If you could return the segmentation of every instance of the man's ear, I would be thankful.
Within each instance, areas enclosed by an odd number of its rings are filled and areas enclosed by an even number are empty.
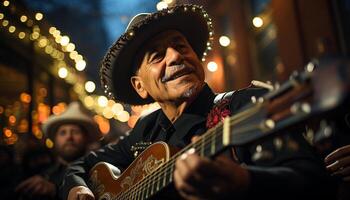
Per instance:
[[[130,80],[132,85],[135,90],[139,95],[141,98],[146,99],[148,96],[148,92],[145,90],[143,82],[139,76],[132,76]]]

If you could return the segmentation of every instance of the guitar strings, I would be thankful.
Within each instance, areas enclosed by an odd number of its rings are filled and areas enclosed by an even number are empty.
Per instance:
[[[192,143],[185,147],[170,158],[169,161],[162,165],[154,171],[135,184],[131,186],[123,193],[116,197],[129,197],[133,189],[140,190],[141,188],[141,192],[149,186],[149,184],[153,184],[158,181],[163,177],[158,175],[168,175],[172,176],[174,165],[178,157],[187,151],[192,148],[196,149],[204,146],[203,152],[212,147],[205,146],[207,145],[222,136],[221,134],[215,134],[219,132],[223,129],[222,123],[219,124],[202,135],[198,142]],[[261,108],[261,104],[256,104],[252,107],[242,112],[230,117],[230,124],[234,125],[246,119],[257,112]],[[240,134],[238,128],[235,133],[235,138],[245,136],[245,134]],[[244,130],[243,133],[247,130]]]

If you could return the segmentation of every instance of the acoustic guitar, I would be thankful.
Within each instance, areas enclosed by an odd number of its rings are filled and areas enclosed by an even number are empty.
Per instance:
[[[317,62],[311,62],[305,67],[305,71],[301,73],[294,73],[289,80],[280,86],[276,85],[273,90],[262,97],[258,98],[252,98],[252,102],[243,108],[241,112],[231,117],[227,118],[222,122],[202,135],[198,141],[190,144],[181,150],[176,152],[164,142],[158,142],[153,144],[143,151],[119,177],[115,176],[116,168],[107,163],[99,163],[90,170],[90,175],[91,187],[95,195],[96,199],[105,200],[113,199],[118,200],[136,199],[138,200],[149,199],[157,194],[173,182],[174,165],[177,158],[182,154],[192,148],[201,156],[212,158],[224,151],[224,150],[233,146],[240,146],[278,134],[282,134],[288,129],[296,125],[305,125],[311,120],[320,119],[318,120],[330,119],[334,116],[349,108],[350,67],[348,62],[344,60],[333,59],[325,61],[319,65]]]

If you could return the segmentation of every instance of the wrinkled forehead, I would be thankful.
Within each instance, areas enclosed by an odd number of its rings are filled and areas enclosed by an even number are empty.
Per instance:
[[[149,53],[157,51],[162,49],[163,48],[173,44],[180,43],[185,43],[189,44],[186,38],[183,34],[176,30],[168,30],[160,33],[156,35],[152,38],[145,42],[139,49],[136,55],[134,67],[134,72],[136,72],[139,68],[143,60],[146,56]]]
[[[77,129],[82,130],[82,126],[80,124],[70,123],[65,123],[61,124],[59,127],[58,125],[58,130],[69,129]]]
[[[178,31],[174,30],[170,30],[159,33],[147,42],[146,43],[144,46],[144,50],[145,52],[149,51],[153,51],[164,46],[165,45],[167,45],[179,42],[187,42],[187,40],[183,34]]]

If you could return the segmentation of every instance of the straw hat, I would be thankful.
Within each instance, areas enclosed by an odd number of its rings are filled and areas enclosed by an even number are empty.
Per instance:
[[[75,124],[80,125],[86,129],[88,136],[88,140],[92,142],[98,140],[100,137],[100,131],[99,131],[97,123],[93,120],[91,116],[87,114],[86,110],[83,107],[79,102],[71,102],[66,110],[66,111],[59,115],[51,115],[46,122],[43,123],[42,128],[43,131],[46,136],[53,140],[54,140],[55,134],[55,133],[60,125],[67,124]]]
[[[199,58],[200,59],[206,55],[206,51],[210,50],[212,35],[212,22],[205,10],[201,6],[195,5],[180,5],[169,8],[153,13],[141,13],[132,18],[124,34],[120,36],[118,40],[112,45],[103,59],[100,71],[101,81],[104,91],[108,97],[127,104],[136,105],[142,105],[153,102],[153,99],[142,99],[135,91],[131,84],[130,78],[135,72],[137,68],[134,63],[136,54],[142,45],[150,39],[161,32],[168,30],[176,30],[183,34],[186,38]]]

